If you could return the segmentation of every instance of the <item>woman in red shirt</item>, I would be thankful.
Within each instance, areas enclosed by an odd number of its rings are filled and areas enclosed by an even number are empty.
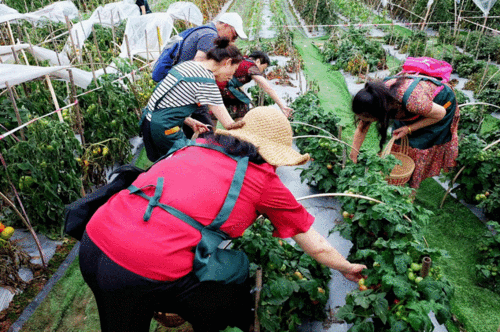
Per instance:
[[[103,331],[147,331],[154,311],[176,313],[192,324],[195,331],[219,331],[228,326],[237,326],[246,332],[252,320],[250,286],[244,282],[239,284],[210,281],[200,282],[193,268],[199,243],[202,238],[199,230],[160,207],[165,205],[187,215],[205,227],[214,221],[229,197],[239,162],[233,160],[248,157],[248,162],[240,190],[230,213],[219,229],[232,238],[239,237],[261,214],[266,215],[275,227],[274,236],[282,238],[292,238],[313,258],[331,268],[338,270],[349,280],[358,281],[364,265],[349,263],[320,235],[311,226],[314,219],[283,184],[276,173],[276,167],[284,165],[298,165],[307,162],[309,155],[301,155],[292,148],[292,129],[286,117],[278,110],[271,107],[258,107],[246,114],[243,128],[217,131],[216,135],[197,141],[207,146],[189,146],[158,162],[134,181],[133,188],[140,188],[147,197],[159,197],[149,201],[127,189],[116,194],[97,210],[88,224],[81,244],[80,265],[83,276],[95,295]],[[161,178],[164,186],[159,185]]]

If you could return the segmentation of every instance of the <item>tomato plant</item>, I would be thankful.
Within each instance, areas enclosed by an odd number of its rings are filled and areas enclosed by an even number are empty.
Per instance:
[[[82,183],[80,179],[81,170],[75,158],[79,156],[82,152],[80,144],[69,126],[56,120],[48,120],[42,119],[28,126],[25,132],[27,140],[18,142],[2,149],[2,154],[8,168],[0,167],[0,192],[11,192],[9,178],[20,194],[23,204],[34,228],[45,233],[59,233],[64,219],[64,206],[74,201],[80,197]],[[17,218],[8,207],[1,211],[2,216],[10,213],[11,218]]]
[[[456,194],[458,199],[462,199],[471,204],[479,204],[480,207],[484,207],[487,214],[493,216],[497,215],[500,210],[500,187],[498,184],[500,180],[500,148],[497,144],[486,150],[483,149],[488,145],[478,134],[473,134],[463,138],[459,144],[460,153],[457,159],[457,166],[454,171],[444,175],[445,178],[450,180],[454,178],[459,170],[463,167],[465,167],[456,180],[458,184],[452,191]],[[491,140],[497,137],[493,134],[491,137],[485,136]]]
[[[233,241],[234,248],[243,250],[248,256],[251,263],[251,276],[254,276],[258,265],[263,268],[263,285],[258,313],[262,331],[295,331],[305,317],[314,320],[322,320],[326,318],[325,306],[329,296],[327,285],[330,279],[330,269],[320,264],[306,254],[298,247],[293,246],[272,236],[273,227],[270,221],[266,219],[261,223],[257,221],[254,225],[245,231],[242,238]]]
[[[500,224],[495,221],[491,221],[487,224],[489,229],[485,233],[478,243],[478,249],[479,253],[478,264],[476,266],[477,273],[481,279],[481,285],[488,288],[500,294]]]

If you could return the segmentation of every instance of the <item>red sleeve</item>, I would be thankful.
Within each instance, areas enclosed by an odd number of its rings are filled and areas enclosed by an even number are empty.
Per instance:
[[[289,238],[301,233],[307,232],[310,228],[314,221],[314,217],[298,202],[290,191],[286,188],[277,175],[274,173],[269,176],[269,180],[258,204],[257,209],[258,212],[267,216],[275,227],[273,234],[274,237]]]

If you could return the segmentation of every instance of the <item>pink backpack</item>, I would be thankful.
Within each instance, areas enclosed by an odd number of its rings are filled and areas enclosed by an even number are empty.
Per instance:
[[[428,57],[408,57],[405,61],[403,65],[403,69],[401,73],[416,74],[421,74],[441,79],[444,84],[449,81],[452,70],[452,66],[447,62]]]

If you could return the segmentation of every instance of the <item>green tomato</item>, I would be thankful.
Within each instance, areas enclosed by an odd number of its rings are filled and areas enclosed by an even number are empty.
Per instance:
[[[409,272],[408,275],[408,279],[412,281],[414,281],[416,277],[414,273],[413,272]]]
[[[421,265],[417,263],[411,263],[410,268],[414,271],[420,271],[421,269]]]
[[[415,280],[415,281],[418,285],[423,279],[423,278],[419,276],[420,277],[416,277]]]
[[[283,263],[280,269],[280,271],[285,271],[286,269],[286,265],[284,264]]]

